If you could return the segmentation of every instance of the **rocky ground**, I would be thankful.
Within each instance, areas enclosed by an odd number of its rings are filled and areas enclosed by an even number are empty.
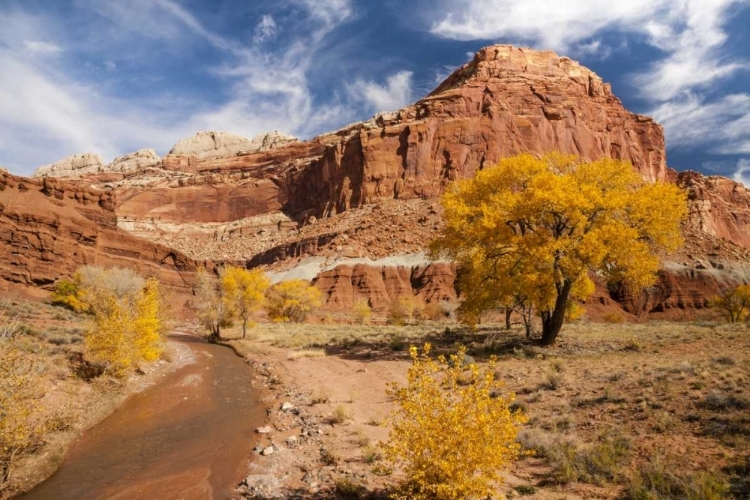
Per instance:
[[[741,464],[750,457],[750,424],[746,412],[750,405],[750,329],[706,322],[693,324],[653,323],[637,325],[605,324],[582,324],[567,326],[557,349],[539,349],[527,341],[519,331],[506,332],[490,326],[474,333],[437,324],[414,327],[399,327],[303,325],[299,326],[259,325],[252,340],[230,342],[249,359],[266,394],[268,423],[257,430],[259,437],[255,460],[249,465],[247,478],[237,489],[245,498],[359,498],[381,492],[398,478],[385,474],[376,443],[388,438],[388,429],[382,425],[393,406],[384,392],[389,382],[402,383],[409,364],[404,347],[429,339],[443,352],[452,352],[458,343],[465,343],[480,364],[491,354],[499,355],[498,377],[517,395],[517,406],[530,417],[519,438],[525,449],[536,451],[512,466],[497,498],[522,496],[534,499],[561,499],[616,498],[636,486],[636,471],[652,466],[654,457],[661,457],[661,473],[692,487],[709,476],[735,489],[736,498],[747,498],[748,484],[743,482]],[[590,466],[593,457],[608,464],[599,468]]]

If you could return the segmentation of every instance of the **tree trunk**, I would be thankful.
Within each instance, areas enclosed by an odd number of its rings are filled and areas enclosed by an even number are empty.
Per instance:
[[[245,340],[246,338],[246,334],[247,320],[243,320],[242,329],[242,339]]]
[[[506,330],[511,330],[511,315],[513,311],[512,308],[506,308],[505,311],[505,326]]]
[[[211,330],[211,334],[208,340],[211,342],[215,342],[221,340],[221,335],[220,330],[221,328],[219,324],[212,326]]]
[[[542,316],[542,337],[540,343],[544,346],[549,346],[554,344],[559,333],[563,325],[564,321],[567,304],[572,286],[569,282],[565,282],[559,290],[554,309],[543,313]]]

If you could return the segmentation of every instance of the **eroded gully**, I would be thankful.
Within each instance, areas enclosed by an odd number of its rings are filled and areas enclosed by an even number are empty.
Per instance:
[[[221,499],[237,497],[232,488],[241,480],[253,446],[253,429],[263,421],[264,416],[255,391],[251,385],[252,374],[246,363],[229,348],[206,343],[194,337],[178,335],[171,337],[188,345],[193,352],[195,361],[167,375],[155,385],[129,397],[118,410],[102,422],[84,433],[68,452],[60,469],[49,479],[21,498],[25,500],[66,499],[112,499],[116,500],[147,499]]]

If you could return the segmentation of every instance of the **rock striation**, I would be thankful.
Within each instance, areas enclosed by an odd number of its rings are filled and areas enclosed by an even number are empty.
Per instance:
[[[186,293],[198,263],[171,248],[140,239],[117,227],[117,219],[114,209],[116,204],[114,192],[104,192],[77,184],[49,177],[33,180],[0,172],[0,288],[5,289],[13,285],[51,288],[58,278],[71,275],[80,265],[120,266],[135,269],[146,275],[158,275],[166,286]]]

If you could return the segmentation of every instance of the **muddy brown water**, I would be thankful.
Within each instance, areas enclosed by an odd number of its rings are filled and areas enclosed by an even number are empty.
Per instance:
[[[246,363],[229,348],[206,343],[193,337],[177,335],[172,338],[187,344],[193,351],[195,362],[180,368],[160,380],[153,386],[128,398],[115,413],[83,434],[68,452],[60,469],[46,481],[20,498],[24,500],[153,499],[223,499],[237,497],[233,490],[242,478],[254,444],[253,429],[262,423],[264,415],[251,384],[252,373]]]

